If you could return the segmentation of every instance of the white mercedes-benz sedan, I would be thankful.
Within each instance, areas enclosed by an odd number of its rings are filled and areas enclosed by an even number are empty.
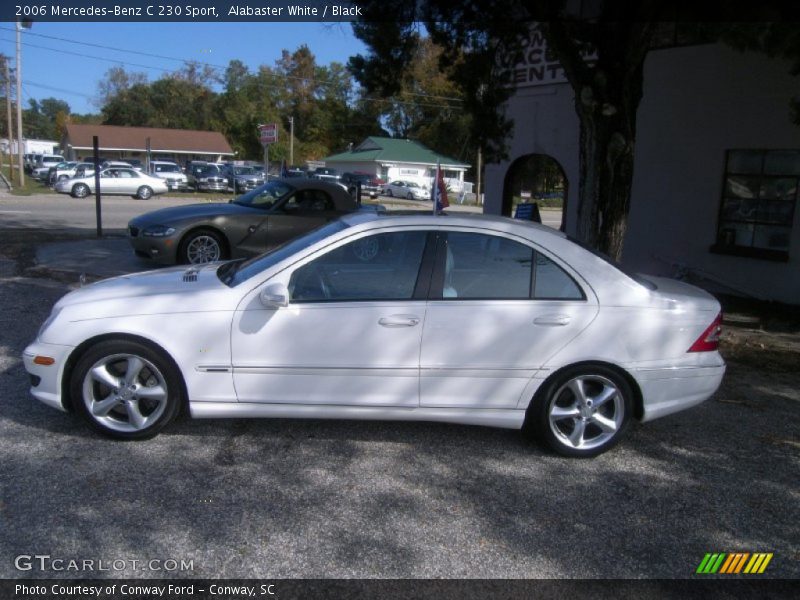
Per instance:
[[[78,413],[95,429],[114,438],[136,439],[154,436],[184,409],[197,418],[233,417],[329,418],[436,421],[523,429],[560,454],[591,457],[615,445],[633,420],[647,421],[694,406],[710,397],[720,385],[726,365],[717,350],[721,321],[720,304],[703,290],[669,279],[630,275],[551,228],[509,219],[477,216],[386,216],[364,213],[344,217],[251,260],[166,269],[104,280],[73,291],[60,300],[23,356],[35,397],[50,406]]]

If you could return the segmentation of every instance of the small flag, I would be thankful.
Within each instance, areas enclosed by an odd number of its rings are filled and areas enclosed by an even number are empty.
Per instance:
[[[284,178],[288,177],[288,171],[285,158],[282,162],[281,164],[280,177]]]

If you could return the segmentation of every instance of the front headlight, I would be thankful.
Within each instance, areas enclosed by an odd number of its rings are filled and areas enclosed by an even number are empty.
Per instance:
[[[147,237],[167,237],[175,233],[175,229],[172,227],[161,225],[156,225],[145,228],[142,232],[142,236]]]

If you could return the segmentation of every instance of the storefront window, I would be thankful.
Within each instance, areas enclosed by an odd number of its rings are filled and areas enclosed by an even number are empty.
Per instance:
[[[800,175],[800,151],[788,150],[732,150],[727,153],[725,177],[718,224],[717,241],[711,251],[778,260],[788,260],[788,254]]]

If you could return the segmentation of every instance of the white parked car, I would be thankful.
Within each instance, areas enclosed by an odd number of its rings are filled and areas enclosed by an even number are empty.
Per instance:
[[[64,157],[60,155],[43,155],[38,158],[36,164],[32,170],[31,175],[32,173],[33,178],[43,181],[47,181],[49,174],[50,168],[56,166],[60,163],[64,162]]]
[[[54,185],[58,182],[75,176],[81,167],[85,170],[87,167],[93,171],[93,163],[83,162],[69,161],[61,163],[50,169],[49,180],[50,185]]]
[[[109,168],[100,171],[100,192],[105,195],[128,195],[140,199],[148,199],[154,195],[166,193],[168,188],[162,179],[153,177],[129,167]],[[84,198],[95,192],[95,179],[93,170],[90,175],[86,175],[82,177],[75,177],[57,182],[55,188],[56,192],[69,194],[76,198]]]
[[[430,200],[430,190],[422,186],[415,182],[398,180],[389,183],[384,186],[382,193],[387,196],[392,196],[414,200]]]
[[[594,456],[616,444],[633,420],[648,421],[694,406],[711,396],[719,386],[726,366],[717,350],[721,316],[719,302],[697,287],[666,279],[631,276],[552,229],[511,219],[476,216],[388,216],[356,212],[251,260],[167,269],[109,279],[78,289],[59,300],[23,357],[35,397],[52,407],[78,412],[94,429],[115,438],[145,438],[157,433],[185,408],[195,417],[331,418],[438,421],[523,429],[566,456]]]
[[[162,161],[150,161],[150,174],[155,177],[161,178],[166,184],[169,190],[184,190],[188,189],[188,179],[178,164],[172,162]]]

